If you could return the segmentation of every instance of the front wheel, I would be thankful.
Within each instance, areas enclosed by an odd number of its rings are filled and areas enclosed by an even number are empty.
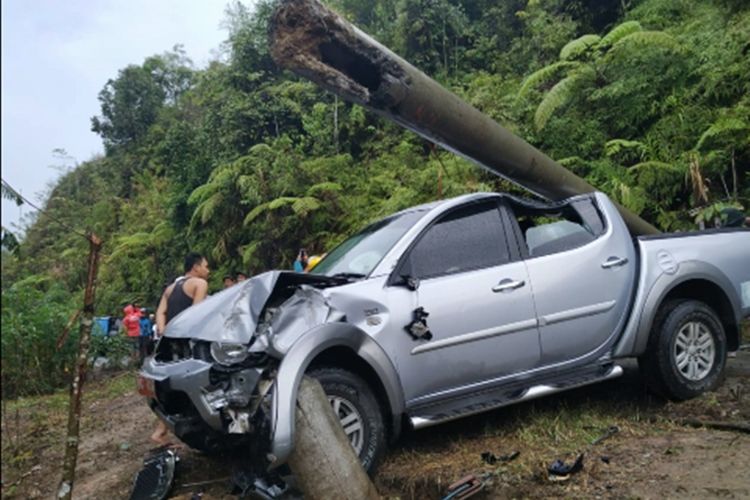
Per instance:
[[[337,417],[340,421],[346,435],[368,474],[373,474],[386,448],[385,430],[382,411],[374,394],[366,382],[356,374],[340,368],[318,368],[307,374],[320,382]]]
[[[690,399],[715,388],[722,381],[726,362],[727,347],[725,333],[720,321],[713,309],[702,302],[693,300],[666,303],[657,315],[649,340],[646,352],[639,359],[639,365],[648,385],[656,392],[671,399],[680,400]]]

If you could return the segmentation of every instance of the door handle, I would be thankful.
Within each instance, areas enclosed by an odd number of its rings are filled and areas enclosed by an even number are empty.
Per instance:
[[[628,261],[628,259],[623,257],[623,258],[613,256],[608,258],[605,262],[601,264],[601,267],[605,269],[625,265]]]
[[[496,293],[505,291],[512,290],[519,288],[525,285],[525,281],[519,280],[504,279],[499,282],[496,286],[492,287],[492,291]]]

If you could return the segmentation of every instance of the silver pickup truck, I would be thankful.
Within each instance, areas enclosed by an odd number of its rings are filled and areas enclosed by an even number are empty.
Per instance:
[[[621,375],[620,359],[636,358],[651,389],[676,401],[691,398],[715,387],[722,380],[727,352],[739,348],[741,318],[750,315],[750,230],[728,229],[632,238],[612,202],[602,192],[577,196],[559,203],[544,204],[497,193],[477,193],[410,208],[373,223],[335,248],[309,275],[280,271],[264,273],[213,296],[177,316],[142,369],[141,387],[154,409],[188,445],[205,450],[251,442],[274,467],[284,463],[293,448],[295,403],[298,385],[304,373],[320,380],[348,437],[368,471],[374,468],[390,440],[396,439],[405,424],[417,429]]]

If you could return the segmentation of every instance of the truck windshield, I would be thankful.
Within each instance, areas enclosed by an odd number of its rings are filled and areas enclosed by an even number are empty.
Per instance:
[[[368,226],[336,247],[322,260],[315,267],[311,272],[315,274],[331,276],[337,275],[355,278],[360,277],[366,277],[377,265],[384,256],[405,233],[410,228],[428,211],[424,210],[417,210],[391,216],[374,223]]]

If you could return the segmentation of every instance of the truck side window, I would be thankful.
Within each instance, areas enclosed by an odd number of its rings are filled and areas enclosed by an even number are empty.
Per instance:
[[[483,203],[470,205],[448,213],[430,227],[426,231],[411,251],[409,258],[411,271],[414,276],[422,279],[496,266],[508,262],[510,258],[498,208],[495,203]]]
[[[594,240],[604,232],[604,224],[598,211],[591,200],[577,200],[573,203],[552,208],[525,206],[519,204],[512,207],[528,250],[529,256],[534,257],[542,256],[569,250],[582,246]]]

